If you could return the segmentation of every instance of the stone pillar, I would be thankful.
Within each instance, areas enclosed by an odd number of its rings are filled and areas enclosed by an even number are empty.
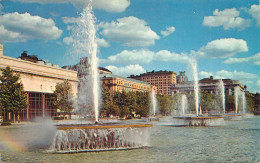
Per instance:
[[[3,46],[4,45],[0,44],[0,56],[3,56]]]

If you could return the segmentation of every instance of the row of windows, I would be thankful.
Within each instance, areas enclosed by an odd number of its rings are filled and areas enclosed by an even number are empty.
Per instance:
[[[168,78],[174,78],[175,79],[177,77],[173,76],[156,76],[154,77],[141,77],[144,79],[160,79],[165,78],[163,79]]]

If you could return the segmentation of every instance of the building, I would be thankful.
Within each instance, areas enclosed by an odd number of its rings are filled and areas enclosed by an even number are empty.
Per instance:
[[[123,91],[123,90],[127,92],[131,91],[134,92],[151,92],[153,89],[156,93],[156,87],[151,85],[148,83],[133,79],[127,78],[126,78],[119,76],[111,74],[101,74],[101,83],[102,85],[106,85],[109,88],[110,92]]]
[[[102,67],[98,67],[99,72],[101,80],[101,84],[104,85],[105,85],[109,88],[111,92],[119,91],[123,91],[124,90],[128,92],[128,91],[132,91],[134,92],[139,91],[143,92],[147,91],[151,91],[152,89],[156,90],[156,88],[151,86],[149,83],[146,83],[141,81],[128,78],[120,77],[122,76],[113,75],[111,71],[107,69]],[[90,66],[88,57],[83,57],[85,58],[81,58],[79,63],[75,65],[64,66],[63,68],[72,70],[77,71],[79,82],[84,77],[88,75],[89,68]],[[79,90],[80,88],[80,84],[82,83],[79,83]]]
[[[212,94],[218,94],[219,92],[219,85],[220,79],[213,79],[213,76],[209,77],[211,78],[206,78],[199,80],[199,86],[200,90],[205,91],[207,91]],[[171,86],[171,89],[173,94],[182,93],[192,94],[194,91],[194,84],[192,81],[188,81],[186,82],[178,83],[174,85]],[[236,80],[226,79],[222,79],[223,82],[225,87],[225,94],[228,95],[234,95],[235,89],[237,87],[239,88],[241,92],[244,92],[244,85],[241,84],[240,81]]]
[[[143,74],[137,75],[132,75],[129,77],[127,78],[130,78],[138,80],[149,83],[150,84],[153,86],[157,87],[157,93],[160,94],[168,95],[172,95],[171,88],[170,90],[171,85],[177,84],[176,83],[176,73],[172,71],[151,71],[153,72],[148,72]]]
[[[176,79],[176,83],[178,83],[187,82],[188,81],[188,77],[184,74],[187,72],[184,71],[179,73],[181,74],[177,76]]]
[[[73,65],[63,66],[62,68],[70,70],[77,71],[78,78],[79,80],[83,78],[82,77],[86,76],[88,73],[89,68],[90,66],[88,57],[83,57],[85,58],[80,58],[80,62],[75,65]],[[107,69],[102,67],[98,67],[99,73],[102,74],[112,74],[112,72]]]
[[[254,95],[255,109],[255,110],[254,114],[259,115],[260,115],[260,94],[258,93],[257,93],[255,94]]]
[[[65,81],[63,80],[68,80],[72,85],[72,92],[75,98],[77,94],[77,72],[60,68],[49,63],[44,62],[41,60],[36,61],[36,57],[35,60],[22,60],[26,56],[24,51],[19,59],[15,58],[8,57],[3,55],[3,47],[1,44],[0,49],[0,69],[4,69],[8,66],[16,72],[20,74],[21,80],[24,86],[24,89],[27,93],[27,97],[29,105],[25,111],[19,113],[19,120],[27,120],[32,119],[38,116],[52,116],[50,117],[56,116],[57,110],[52,107],[53,101],[51,97],[55,89],[56,84]]]

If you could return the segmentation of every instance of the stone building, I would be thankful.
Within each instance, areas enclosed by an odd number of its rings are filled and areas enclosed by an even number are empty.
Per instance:
[[[213,79],[213,76],[209,77],[211,78],[206,78],[199,80],[199,86],[200,90],[205,91],[207,91],[212,94],[218,94],[219,92],[219,85],[220,79]],[[193,81],[189,81],[185,82],[179,83],[172,85],[171,86],[171,90],[173,94],[181,93],[185,93],[192,94],[194,91],[194,85]],[[226,79],[222,79],[225,89],[225,94],[228,95],[234,95],[235,89],[237,87],[239,88],[241,92],[244,92],[244,85],[241,84],[240,81],[236,80]]]
[[[90,66],[88,57],[82,57],[84,58],[80,58],[80,62],[75,65],[73,65],[63,66],[62,68],[70,70],[77,71],[77,75],[79,80],[83,78],[83,77],[88,75],[88,71]],[[99,73],[102,74],[112,74],[112,72],[111,71],[107,69],[102,67],[98,67]]]
[[[153,86],[157,87],[157,93],[160,94],[168,95],[172,95],[171,88],[170,90],[171,85],[177,84],[176,83],[176,73],[172,71],[151,71],[153,72],[149,72],[138,75],[132,75],[129,77],[127,78],[130,78],[138,80],[149,83],[150,84]]]
[[[119,76],[111,74],[101,74],[101,84],[103,84],[107,86],[111,92],[119,91],[123,91],[123,90],[127,92],[131,91],[134,92],[151,92],[153,89],[156,93],[156,87],[149,84],[149,83],[129,78],[126,78]]]
[[[188,81],[188,78],[185,73],[187,72],[184,71],[179,73],[181,74],[177,76],[176,77],[176,83],[188,82],[186,81]]]
[[[72,85],[72,93],[76,98],[77,92],[77,72],[60,68],[49,63],[46,63],[41,60],[36,61],[36,60],[33,61],[23,60],[21,56],[19,59],[8,57],[3,55],[3,47],[1,44],[0,49],[0,70],[5,68],[8,66],[16,72],[20,74],[21,80],[24,86],[24,89],[27,93],[27,97],[29,105],[25,111],[19,113],[20,120],[27,120],[32,119],[38,116],[44,117],[45,116],[52,116],[50,117],[56,116],[57,112],[52,105],[53,101],[51,97],[55,89],[56,84],[65,81],[63,80],[68,80]]]

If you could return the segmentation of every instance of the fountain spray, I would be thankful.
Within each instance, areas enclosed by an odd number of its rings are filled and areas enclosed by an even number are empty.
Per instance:
[[[151,103],[152,111],[154,116],[155,116],[157,105],[157,103],[156,94],[154,90],[152,90],[150,95]]]
[[[222,102],[223,114],[225,114],[225,89],[224,84],[222,79],[221,79],[218,84],[218,87],[220,91]]]
[[[197,66],[197,62],[195,57],[192,57],[190,64],[191,62],[191,66],[193,71],[194,87],[195,101],[196,114],[198,117],[199,111],[198,112],[199,107],[199,90],[198,77]]]
[[[238,113],[238,99],[240,91],[239,87],[237,85],[235,88],[235,112]]]
[[[98,66],[97,49],[98,47],[96,41],[96,34],[95,23],[96,19],[93,13],[92,6],[91,7],[92,1],[90,0],[86,8],[85,7],[80,15],[79,20],[78,22],[77,20],[77,25],[75,29],[74,30],[74,41],[73,46],[76,52],[85,55],[89,56],[90,60],[90,67],[89,67],[87,79],[82,82],[87,83],[88,83],[86,87],[88,88],[81,88],[86,95],[82,96],[87,96],[85,100],[83,100],[83,103],[91,103],[87,106],[93,108],[95,115],[95,119],[96,123],[98,121],[99,109],[100,83],[99,79]]]

